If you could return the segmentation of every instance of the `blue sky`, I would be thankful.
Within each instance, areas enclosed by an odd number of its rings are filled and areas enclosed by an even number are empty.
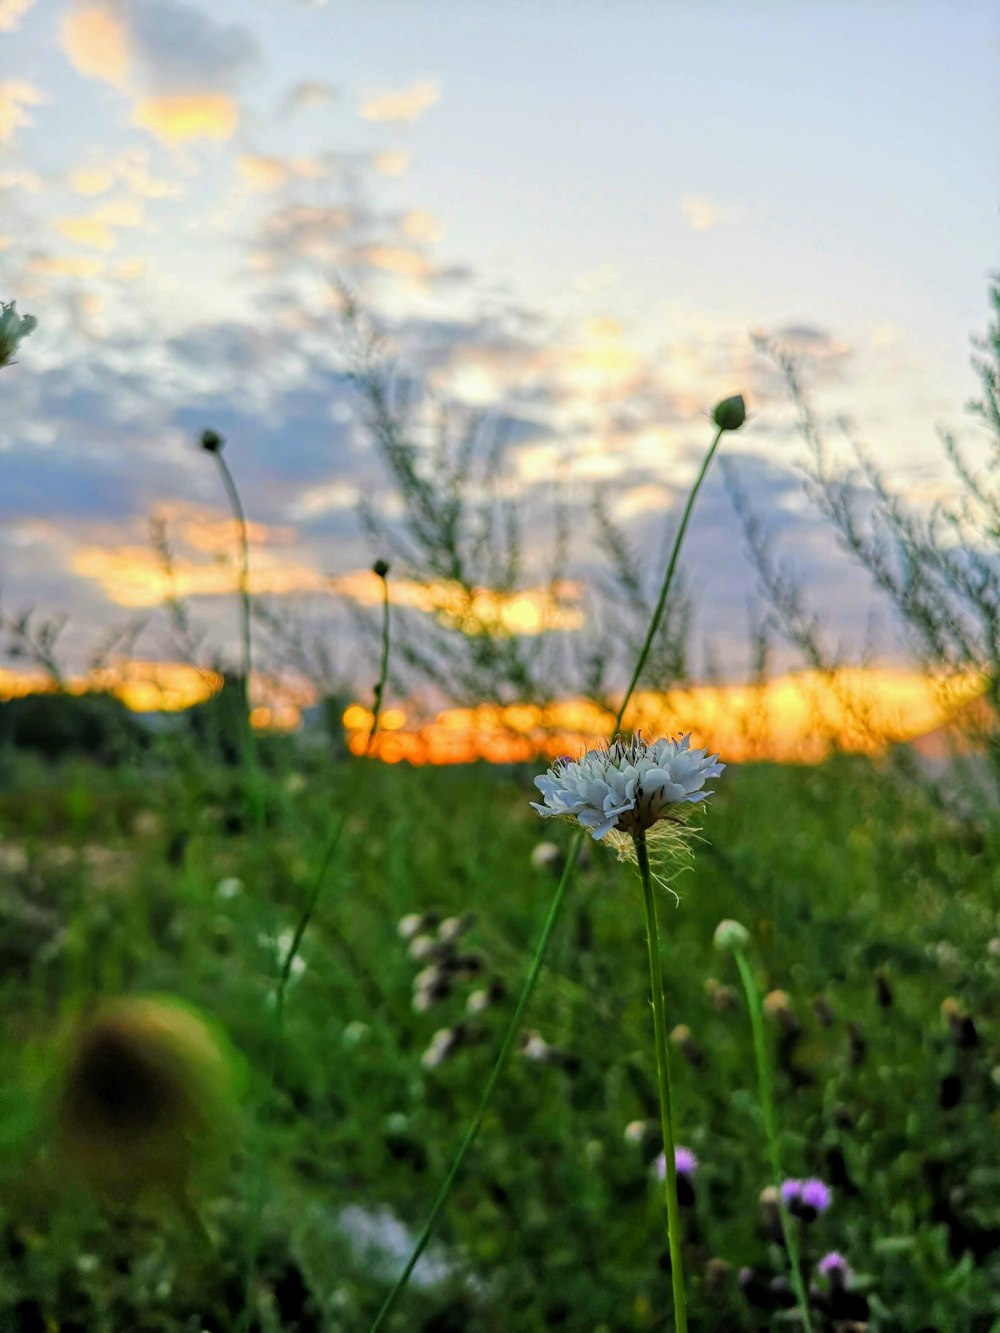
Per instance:
[[[814,396],[822,414],[849,413],[895,484],[920,504],[947,494],[935,426],[957,423],[973,387],[967,337],[985,326],[987,278],[996,258],[999,24],[988,4],[664,4],[300,3],[296,0],[0,0],[0,296],[37,315],[41,326],[4,377],[0,436],[0,570],[5,605],[70,611],[69,651],[81,656],[94,629],[141,608],[150,513],[168,515],[200,609],[227,635],[222,587],[204,569],[222,509],[215,477],[191,443],[201,423],[222,428],[257,531],[263,587],[324,598],[331,579],[345,589],[371,559],[353,515],[363,493],[394,514],[393,496],[342,378],[334,279],[345,279],[386,329],[402,367],[438,392],[517,419],[508,483],[534,517],[558,472],[579,511],[580,570],[589,562],[585,510],[598,486],[642,549],[658,550],[669,511],[705,443],[705,411],[724,393],[746,391],[755,419],[730,447],[754,497],[808,577],[837,634],[861,635],[870,599],[862,576],[849,578],[829,536],[800,500],[788,406],[751,352],[749,330],[764,329],[811,358]],[[711,636],[736,676],[745,666],[745,610],[754,586],[720,482],[709,491],[689,551],[702,635]]]

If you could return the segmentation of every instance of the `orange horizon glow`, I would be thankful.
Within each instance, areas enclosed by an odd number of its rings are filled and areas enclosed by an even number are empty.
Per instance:
[[[943,748],[934,735],[983,693],[983,678],[971,673],[946,680],[889,668],[851,668],[828,675],[813,671],[792,672],[759,685],[704,685],[666,693],[639,692],[627,712],[623,729],[656,736],[691,732],[693,744],[718,752],[724,761],[817,762],[833,748],[872,756],[899,742],[917,741],[931,754]],[[441,765],[475,762],[518,763],[578,753],[608,736],[614,715],[592,701],[565,698],[545,706],[525,704],[445,708],[426,718],[405,701],[383,709],[370,754],[386,762]],[[67,692],[107,691],[135,712],[175,712],[209,700],[224,684],[221,674],[186,664],[137,660],[109,666],[66,681]],[[259,730],[292,731],[301,726],[303,711],[319,702],[319,693],[309,684],[256,675],[251,683],[252,725]],[[45,673],[0,668],[0,700],[59,688]],[[352,754],[366,753],[373,714],[356,701],[346,708],[342,720]]]
[[[665,694],[638,692],[625,716],[623,730],[657,736],[691,732],[693,744],[719,753],[724,761],[818,762],[833,748],[870,755],[881,753],[890,745],[923,737],[946,725],[956,713],[982,693],[983,679],[974,673],[945,681],[909,671],[880,668],[854,668],[827,675],[814,671],[792,672],[759,685],[698,686]],[[443,709],[431,720],[410,725],[403,707],[384,712],[370,750],[372,755],[387,762],[436,765],[475,762],[516,763],[577,753],[608,737],[615,716],[592,701],[569,698],[544,707],[530,704]],[[373,714],[355,702],[342,715],[350,749],[356,756],[366,753]]]

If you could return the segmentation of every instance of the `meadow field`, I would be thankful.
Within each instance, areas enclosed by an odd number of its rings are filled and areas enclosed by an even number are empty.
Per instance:
[[[540,822],[529,807],[537,766],[395,767],[364,758],[336,759],[291,737],[263,737],[250,819],[244,774],[177,731],[107,764],[6,751],[0,781],[0,985],[0,1329],[7,1330],[362,1330],[370,1326],[472,1114],[541,926],[570,831]],[[746,1002],[732,958],[712,946],[720,919],[743,922],[774,1056],[783,1171],[826,1183],[829,1200],[795,1219],[817,1329],[986,1330],[1000,1328],[1000,1183],[995,1005],[1000,957],[997,881],[999,823],[981,800],[966,815],[896,763],[840,754],[814,765],[731,765],[703,817],[693,865],[660,903],[678,1142],[696,1156],[679,1189],[690,1328],[712,1331],[799,1327],[787,1275],[764,1136]],[[428,1249],[385,1325],[396,1330],[649,1330],[673,1328],[662,1190],[654,1164],[660,1145],[642,909],[635,872],[588,838],[514,1054]],[[181,997],[228,1043],[235,1106],[211,1161],[198,1161],[187,1184],[190,1215],[162,1188],[139,1201],[102,1197],[65,1168],[52,1128],[78,1010],[119,995]],[[280,1041],[275,1020],[275,978],[327,850],[323,890],[289,976]],[[851,1271],[848,1283],[819,1263],[833,1251]],[[246,1311],[247,1234],[258,1250]]]

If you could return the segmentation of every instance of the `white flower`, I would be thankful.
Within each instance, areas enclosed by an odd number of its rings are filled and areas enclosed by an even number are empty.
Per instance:
[[[683,806],[704,801],[712,792],[703,790],[705,780],[720,775],[726,765],[718,763],[718,755],[708,756],[704,750],[690,748],[689,735],[679,739],[661,739],[649,744],[638,737],[629,742],[617,738],[609,747],[587,751],[581,759],[563,759],[534,781],[545,801],[531,805],[543,817],[568,817],[591,831],[594,840],[601,840],[614,830],[623,835],[633,835],[651,828],[659,820],[684,814]]]
[[[624,1138],[627,1143],[632,1144],[641,1144],[646,1136],[649,1127],[649,1123],[644,1120],[634,1120],[627,1125],[624,1132]]]
[[[397,928],[398,935],[404,939],[409,939],[416,935],[420,930],[424,921],[423,915],[412,913],[403,916],[398,923]]]
[[[9,303],[0,303],[0,366],[6,365],[12,361],[20,342],[32,333],[37,326],[37,319],[30,315],[19,316],[16,309],[16,300]]]
[[[525,1033],[522,1039],[521,1050],[524,1057],[532,1061],[545,1061],[551,1049],[546,1041],[536,1032]]]

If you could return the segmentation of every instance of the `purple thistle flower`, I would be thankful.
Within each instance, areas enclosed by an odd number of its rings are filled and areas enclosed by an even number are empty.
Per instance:
[[[699,1166],[697,1156],[688,1148],[679,1145],[675,1150],[675,1170],[678,1176],[693,1177]],[[666,1178],[666,1162],[665,1153],[661,1152],[656,1159],[655,1164],[657,1176],[662,1180]]]
[[[850,1272],[846,1259],[838,1252],[830,1251],[818,1262],[818,1271],[822,1276],[830,1277],[836,1274],[843,1278]]]
[[[818,1214],[825,1212],[830,1206],[832,1199],[831,1192],[824,1182],[816,1178],[811,1178],[801,1182],[800,1199],[804,1206],[812,1209]]]
[[[782,1198],[792,1214],[808,1222],[814,1221],[816,1217],[828,1209],[832,1200],[832,1194],[826,1184],[817,1178],[811,1178],[804,1180],[790,1179],[783,1182],[781,1188]]]
[[[782,1198],[787,1205],[799,1200],[801,1196],[802,1182],[796,1179],[788,1179],[783,1182],[781,1186],[781,1192]]]

